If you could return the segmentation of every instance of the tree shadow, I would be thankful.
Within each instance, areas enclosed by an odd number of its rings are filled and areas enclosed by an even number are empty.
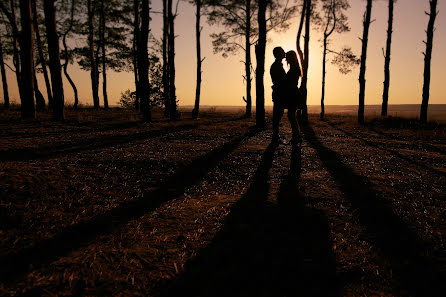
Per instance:
[[[387,146],[383,146],[371,141],[357,135],[355,135],[341,128],[338,127],[333,123],[325,120],[323,121],[333,128],[347,135],[352,138],[359,140],[368,146],[373,147],[386,153],[386,154],[390,154],[415,166],[420,167],[432,173],[441,175],[446,177],[446,173],[431,167],[423,163],[416,161],[409,157],[405,156],[397,151]]]
[[[277,204],[268,200],[269,184],[269,171],[271,167],[276,146],[271,143],[264,153],[251,185],[245,195],[234,205],[226,219],[225,224],[209,245],[198,252],[197,256],[186,264],[184,272],[161,289],[161,296],[338,296],[336,284],[334,263],[328,238],[328,229],[325,218],[320,212],[304,208],[304,198],[300,195],[298,186],[301,162],[300,148],[296,148],[292,153],[290,170],[287,176],[283,177],[279,191]]]
[[[19,250],[9,251],[0,255],[0,277],[9,281],[19,277],[28,271],[30,267],[38,267],[65,255],[71,251],[88,244],[100,235],[112,233],[131,220],[140,217],[157,208],[162,204],[183,194],[186,188],[194,184],[239,146],[242,142],[256,135],[260,130],[252,126],[246,133],[231,140],[195,159],[188,165],[179,169],[165,180],[158,188],[144,192],[143,196],[122,204],[93,218],[68,227],[51,237],[44,239],[29,247]]]
[[[373,186],[367,177],[359,175],[351,168],[344,164],[340,156],[334,151],[324,146],[317,137],[310,125],[303,129],[305,138],[309,145],[315,149],[322,162],[352,205],[353,209],[358,216],[361,224],[366,227],[367,232],[371,235],[371,241],[391,266],[393,276],[397,279],[400,284],[398,288],[394,288],[396,293],[406,295],[425,296],[438,296],[438,292],[444,292],[446,282],[444,270],[441,266],[441,262],[436,259],[432,244],[424,241],[403,221],[392,210],[391,206],[373,190]],[[444,257],[444,252],[440,252],[437,256]]]

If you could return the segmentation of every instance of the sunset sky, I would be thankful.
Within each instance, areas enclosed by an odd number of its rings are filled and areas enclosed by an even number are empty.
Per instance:
[[[399,0],[395,5],[391,68],[391,80],[389,104],[420,104],[422,92],[424,59],[423,55],[428,17],[425,13],[429,8],[429,0]],[[243,60],[243,53],[225,58],[213,53],[210,33],[221,30],[217,27],[210,27],[203,17],[202,46],[202,56],[206,58],[203,64],[202,105],[244,105],[242,98],[246,92],[242,77],[244,65],[239,61]],[[177,94],[180,105],[192,105],[195,98],[196,71],[195,36],[195,7],[183,0],[179,6],[179,14],[175,24],[176,38]],[[382,99],[382,90],[384,75],[384,60],[382,50],[385,46],[387,25],[387,0],[378,0],[373,3],[372,17],[375,21],[371,24],[368,51],[366,79],[366,104],[380,104]],[[439,1],[433,50],[431,91],[430,104],[446,104],[446,9],[445,1]],[[358,101],[358,82],[359,66],[347,75],[340,74],[336,68],[328,62],[326,93],[326,105],[355,105]],[[332,49],[336,50],[345,45],[351,46],[355,54],[359,57],[361,45],[359,38],[362,34],[362,17],[365,10],[366,0],[352,0],[348,15],[351,32],[333,35]],[[312,31],[310,43],[309,92],[308,104],[315,105],[320,103],[322,62],[321,32]],[[293,20],[289,31],[280,34],[270,33],[267,48],[265,80],[265,105],[271,105],[271,80],[269,76],[269,67],[273,61],[272,50],[275,46],[281,46],[286,50],[295,50],[295,42],[298,24],[297,15]],[[121,92],[127,89],[134,89],[133,75],[129,73],[108,73],[109,99],[112,105],[118,103]],[[80,100],[82,104],[92,104],[90,78],[89,73],[71,65],[69,70],[79,90]],[[162,22],[160,14],[152,14],[151,30],[158,38],[161,34]],[[13,73],[7,69],[11,96],[13,101],[19,102],[17,89]],[[64,80],[66,102],[73,102],[73,94],[68,82]],[[161,11],[161,0],[152,0],[152,11]],[[43,78],[39,77],[40,87],[45,97]],[[253,84],[253,98],[255,98],[255,85]],[[255,69],[255,58],[252,65]]]

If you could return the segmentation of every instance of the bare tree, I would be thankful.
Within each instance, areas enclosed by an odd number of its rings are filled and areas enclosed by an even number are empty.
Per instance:
[[[162,81],[163,87],[164,107],[165,105],[164,113],[164,117],[168,118],[170,113],[170,97],[169,93],[170,89],[169,84],[170,81],[169,76],[168,51],[168,46],[169,26],[168,19],[167,4],[167,0],[163,0],[163,26],[162,49]]]
[[[74,101],[73,108],[77,109],[79,102],[78,91],[76,86],[74,82],[68,72],[68,65],[70,62],[72,58],[70,57],[72,56],[68,49],[67,42],[67,37],[70,33],[72,30],[74,22],[74,13],[77,0],[71,0],[70,16],[66,23],[68,23],[67,27],[62,36],[62,41],[64,48],[64,55],[65,61],[63,65],[63,69],[65,76],[70,84],[73,90],[74,94]]]
[[[323,35],[323,49],[322,72],[322,81],[321,104],[321,109],[320,118],[323,119],[325,115],[325,97],[326,75],[326,68],[327,54],[330,53],[341,54],[328,49],[329,41],[330,36],[335,32],[339,33],[348,32],[350,29],[347,23],[347,17],[345,14],[345,12],[350,6],[347,0],[322,0],[322,10],[325,16],[323,27],[324,30]]]
[[[53,118],[56,120],[64,120],[64,93],[62,77],[60,58],[59,43],[59,38],[57,33],[55,11],[54,4],[54,0],[44,0],[44,7],[45,17],[46,31],[48,43],[49,65],[51,73],[51,79],[53,99],[54,103],[53,110]]]
[[[363,28],[364,26],[362,41],[361,62],[359,78],[359,83],[360,87],[359,94],[358,117],[358,122],[362,124],[364,121],[364,105],[365,91],[366,79],[365,81],[366,65],[367,49],[368,41],[369,27],[371,23],[372,0],[367,0],[366,12],[365,12],[363,20]]]
[[[35,119],[34,86],[34,38],[33,18],[31,0],[20,0],[21,31],[20,38],[20,50],[21,70],[20,74],[21,84],[20,91],[21,103],[21,116],[25,119]]]
[[[201,58],[201,45],[200,36],[202,28],[200,24],[201,10],[202,0],[194,0],[196,7],[196,53],[197,57],[196,82],[196,86],[195,105],[192,111],[192,118],[196,119],[199,113],[200,99],[201,90],[202,72],[202,62],[205,60]]]
[[[6,75],[5,66],[3,56],[3,49],[1,35],[0,37],[0,66],[2,78],[2,82],[4,99],[4,108],[9,108],[9,96],[7,80]]]
[[[40,31],[38,21],[38,17],[36,4],[36,0],[32,0],[32,6],[34,18],[33,17],[33,22],[35,30],[36,45],[40,63],[41,67],[44,77],[46,89],[47,90],[48,106],[50,109],[53,108],[53,99],[52,95],[50,82],[48,73],[46,65],[45,57],[43,51],[41,42]],[[37,84],[36,86],[36,91],[38,91]]]
[[[95,50],[94,45],[95,47],[94,36],[94,13],[93,0],[87,0],[88,22],[88,39],[89,51],[90,73],[92,85],[92,89],[94,108],[99,110],[99,105],[98,84],[99,86],[98,77],[98,71],[97,60],[95,56]]]
[[[134,77],[136,93],[135,91],[135,110],[139,110],[140,106],[139,89],[138,57],[139,35],[139,2],[138,0],[134,0],[133,3],[133,16],[134,14],[133,23],[133,53],[132,51],[133,63]]]
[[[148,73],[149,69],[148,50],[149,26],[149,0],[142,0],[141,19],[141,25],[139,41],[138,50],[139,79],[140,92],[139,96],[141,101],[141,107],[143,118],[143,120],[147,122],[151,121],[150,98],[150,90]]]
[[[105,0],[101,0],[101,4],[100,9],[101,13],[100,20],[100,39],[101,55],[102,53],[101,59],[102,65],[103,87],[103,93],[104,109],[108,109],[109,105],[108,102],[107,85],[106,64],[106,41],[105,34],[106,26],[105,9],[104,4]]]
[[[383,49],[384,59],[385,57],[384,74],[385,78],[384,80],[382,108],[381,115],[386,117],[388,108],[389,91],[390,81],[390,73],[391,47],[393,28],[393,18],[394,4],[395,0],[389,0],[388,9],[388,26],[387,33],[386,50],[385,55]]]
[[[178,0],[177,3],[175,12],[173,13],[172,0],[168,0],[167,6],[168,14],[168,63],[169,67],[168,71],[169,75],[169,93],[170,101],[169,99],[170,115],[170,120],[177,120],[177,106],[176,97],[175,74],[175,40],[174,21],[177,15],[177,11],[179,2]]]
[[[429,20],[427,30],[426,50],[424,54],[425,59],[424,68],[424,76],[423,89],[421,109],[420,116],[420,120],[423,124],[427,122],[427,117],[428,105],[430,93],[431,65],[432,54],[433,42],[433,37],[435,29],[435,20],[438,13],[437,8],[437,0],[429,0],[430,6],[430,12],[425,14],[429,15]]]
[[[258,42],[255,47],[256,59],[257,64],[256,69],[256,125],[258,128],[262,128],[266,125],[265,118],[265,110],[264,105],[265,101],[264,94],[264,81],[265,61],[266,39],[267,34],[266,25],[266,12],[268,0],[258,0],[258,15],[257,19],[258,23]]]
[[[15,74],[20,96],[22,99],[21,91],[22,93],[21,74],[21,64],[19,46],[19,42],[21,42],[19,36],[19,32],[17,24],[16,11],[15,2],[14,0],[10,0],[10,12],[4,2],[0,1],[0,8],[8,20],[12,33],[13,60],[13,64],[15,69]]]

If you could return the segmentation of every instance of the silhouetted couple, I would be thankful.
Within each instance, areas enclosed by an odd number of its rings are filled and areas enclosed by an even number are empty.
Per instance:
[[[273,84],[272,98],[274,106],[273,109],[273,130],[272,141],[276,143],[283,143],[279,136],[279,124],[285,109],[288,109],[288,117],[292,130],[292,135],[291,144],[295,145],[303,141],[302,139],[296,113],[299,108],[302,108],[301,104],[302,98],[298,85],[299,78],[301,77],[301,71],[299,62],[295,51],[290,51],[286,53],[280,46],[273,49],[273,53],[275,60],[270,69],[270,73]],[[286,73],[283,67],[282,61],[285,57],[290,68]]]

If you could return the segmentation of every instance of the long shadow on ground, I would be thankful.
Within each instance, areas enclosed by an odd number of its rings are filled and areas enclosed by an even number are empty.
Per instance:
[[[53,144],[50,146],[44,146],[36,148],[28,148],[1,150],[0,153],[0,162],[9,161],[22,161],[40,159],[47,159],[62,155],[97,149],[109,147],[116,145],[129,143],[135,141],[148,139],[157,137],[172,133],[190,130],[203,126],[213,125],[228,122],[240,121],[243,118],[234,118],[231,119],[200,124],[196,123],[187,124],[171,127],[167,127],[159,129],[133,133],[129,133],[117,135],[108,135],[84,139],[73,143],[59,144]]]
[[[43,264],[48,263],[69,252],[87,244],[99,235],[112,233],[124,224],[133,219],[140,217],[146,213],[158,207],[163,203],[175,198],[184,193],[185,189],[195,183],[211,170],[229,154],[239,146],[244,141],[256,135],[259,131],[256,127],[252,127],[245,134],[241,135],[203,155],[194,160],[187,166],[178,170],[179,171],[166,179],[157,189],[144,193],[143,197],[117,207],[101,215],[95,217],[88,221],[84,222],[68,227],[63,231],[48,239],[42,240],[35,245],[21,250],[15,251],[0,255],[0,278],[3,280],[12,280],[27,272],[30,266],[37,267]]]
[[[322,144],[311,127],[307,125],[304,130],[305,138],[309,145],[314,148],[324,165],[346,195],[357,214],[361,223],[372,237],[372,242],[392,267],[393,275],[400,283],[399,287],[394,289],[396,295],[437,296],[444,294],[446,281],[445,272],[441,267],[441,262],[437,262],[433,254],[432,246],[417,236],[392,210],[390,205],[374,191],[371,183],[367,177],[358,175],[353,169],[344,164],[338,154]]]
[[[161,288],[161,296],[338,296],[336,283],[334,261],[331,251],[327,223],[324,215],[320,212],[304,207],[304,200],[299,192],[298,185],[301,158],[300,147],[293,151],[289,174],[282,179],[278,197],[278,203],[268,202],[269,182],[269,171],[271,167],[276,147],[271,144],[266,150],[250,187],[246,193],[233,207],[225,222],[224,226],[209,245],[197,253],[196,257],[186,264],[185,271],[176,279]]]
[[[362,137],[353,134],[343,129],[336,126],[335,124],[325,120],[324,122],[335,129],[353,138],[361,141],[365,144],[380,150],[387,154],[389,153],[396,157],[409,163],[415,166],[420,167],[435,174],[438,174],[446,177],[446,173],[431,167],[423,163],[416,161],[409,157],[403,155],[390,147],[386,147],[384,146],[368,140]]]

